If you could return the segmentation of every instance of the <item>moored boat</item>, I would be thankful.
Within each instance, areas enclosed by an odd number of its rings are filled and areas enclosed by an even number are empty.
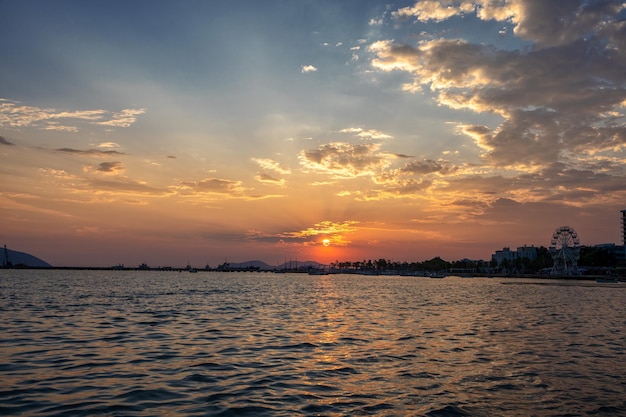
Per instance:
[[[618,278],[597,278],[596,281],[598,283],[616,283],[620,282],[616,279]]]

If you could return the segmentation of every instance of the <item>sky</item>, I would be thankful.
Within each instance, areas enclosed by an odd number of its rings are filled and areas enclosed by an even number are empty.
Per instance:
[[[152,266],[200,266],[260,259],[274,266],[287,260],[352,261],[383,258],[394,261],[421,261],[439,256],[449,261],[466,258],[489,260],[495,250],[526,245],[549,246],[554,229],[565,225],[576,229],[582,244],[621,243],[621,212],[626,204],[626,1],[525,0],[466,0],[382,1],[363,0],[165,1],[0,0],[0,244],[39,257],[56,266],[135,266],[144,262]]]

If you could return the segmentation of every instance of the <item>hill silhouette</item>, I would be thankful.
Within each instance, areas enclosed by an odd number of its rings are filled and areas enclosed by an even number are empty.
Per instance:
[[[27,253],[23,252],[15,251],[7,248],[5,253],[4,248],[0,254],[0,266],[5,267],[9,266],[18,267],[22,266],[31,267],[52,267],[52,265],[39,258]]]

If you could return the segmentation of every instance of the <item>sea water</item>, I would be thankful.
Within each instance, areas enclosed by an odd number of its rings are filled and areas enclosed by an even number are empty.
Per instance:
[[[391,416],[517,416],[626,415],[626,288],[619,285],[584,285],[554,281],[407,277],[344,275],[311,276],[304,274],[118,271],[0,270],[0,416],[209,416],[213,415],[322,416],[372,415]]]

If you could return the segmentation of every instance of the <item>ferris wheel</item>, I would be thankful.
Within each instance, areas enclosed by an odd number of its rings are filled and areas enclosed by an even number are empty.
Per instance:
[[[553,267],[551,273],[553,275],[578,275],[577,265],[580,254],[580,242],[577,234],[575,230],[568,226],[561,226],[554,231],[549,249],[553,262]]]

